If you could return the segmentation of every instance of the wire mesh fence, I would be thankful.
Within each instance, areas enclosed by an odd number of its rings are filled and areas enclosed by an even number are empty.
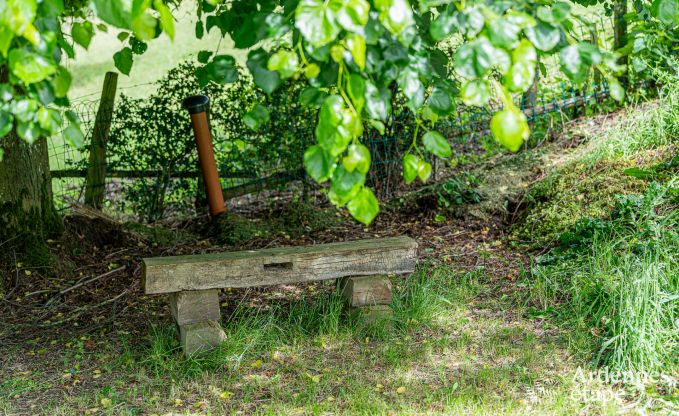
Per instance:
[[[88,99],[75,102],[70,109],[79,116],[86,141],[83,147],[77,148],[68,145],[60,134],[50,139],[50,156],[55,204],[64,209],[72,204],[85,202],[88,192],[101,191],[103,208],[119,213],[157,219],[174,211],[191,214],[204,211],[205,200],[188,115],[180,107],[182,90],[170,79],[167,83],[170,93],[154,95],[142,106],[123,96],[114,108],[100,108],[100,99]],[[262,99],[250,90],[200,91],[216,97],[211,104],[210,116],[214,150],[224,196],[232,211],[260,205],[269,200],[289,200],[294,197],[318,198],[318,188],[306,177],[303,166],[303,151],[314,142],[315,114],[299,102],[300,89],[291,89],[263,102],[275,109],[285,109],[273,117],[266,132],[257,133],[249,130],[240,122],[244,102],[255,102]],[[542,62],[545,71],[532,94],[517,95],[514,99],[532,124],[556,118],[569,117],[580,109],[596,105],[608,96],[608,84],[594,71],[584,85],[577,86],[559,78],[556,61],[550,58]],[[414,121],[407,109],[395,115],[383,133],[367,128],[362,141],[370,148],[373,159],[368,181],[380,199],[389,200],[405,188],[401,175],[401,161],[412,140]],[[484,107],[471,107],[458,103],[455,115],[436,122],[435,129],[447,137],[456,150],[463,152],[477,142],[485,151],[498,152],[499,148],[491,138],[489,127],[492,116],[499,109],[496,102]],[[612,23],[606,18],[597,16],[595,24],[580,26],[581,38],[611,48]],[[105,141],[105,156],[92,157],[98,138]],[[100,170],[101,166],[106,175],[94,180],[91,172]],[[444,162],[433,160],[435,178],[438,166],[444,168]],[[169,110],[159,115],[156,109],[160,106]]]

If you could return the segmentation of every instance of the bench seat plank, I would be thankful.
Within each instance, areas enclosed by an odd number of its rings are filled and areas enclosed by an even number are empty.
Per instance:
[[[306,246],[196,255],[148,258],[144,259],[142,276],[143,286],[147,294],[171,293],[187,290],[199,290],[223,288],[235,288],[287,284],[340,278],[350,276],[409,273],[415,270],[417,254],[417,243],[409,237],[394,237]]]

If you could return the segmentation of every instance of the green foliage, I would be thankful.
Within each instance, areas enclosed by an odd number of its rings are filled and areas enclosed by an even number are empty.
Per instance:
[[[532,271],[532,299],[543,309],[555,308],[567,325],[587,334],[595,334],[594,362],[613,369],[657,372],[676,364],[676,352],[679,347],[676,324],[679,312],[676,295],[679,291],[679,209],[679,191],[676,180],[664,185],[651,182],[645,194],[620,196],[612,213],[606,218],[586,218],[577,222],[575,226],[561,237],[561,245],[547,255],[540,258]]]
[[[247,77],[240,77],[238,82],[227,85],[211,82],[200,88],[200,81],[195,74],[196,64],[183,63],[157,82],[157,91],[148,97],[136,100],[122,95],[114,112],[107,152],[109,169],[157,172],[156,177],[143,177],[133,182],[124,183],[127,207],[142,217],[151,219],[163,216],[167,209],[188,208],[198,194],[196,180],[191,178],[171,179],[177,173],[197,171],[197,157],[188,113],[179,104],[182,99],[201,91],[210,97],[210,121],[217,165],[226,186],[233,186],[280,172],[297,172],[302,166],[301,158],[305,144],[312,140],[308,120],[314,116],[311,110],[301,105],[296,99],[302,89],[300,83],[289,83],[272,95],[265,96],[258,92]],[[251,102],[261,102],[253,107]]]
[[[310,152],[309,174],[320,182],[329,179],[336,190],[347,187],[334,181],[359,175],[336,174],[350,145],[359,145],[366,124],[381,130],[389,116],[390,100],[401,93],[419,128],[414,130],[408,161],[404,161],[404,175],[409,183],[416,177],[426,182],[432,169],[422,150],[447,156],[447,149],[421,122],[452,113],[459,91],[452,79],[462,77],[465,102],[477,104],[486,102],[492,93],[498,95],[506,107],[490,130],[502,145],[516,151],[529,132],[527,121],[511,109],[509,92],[523,92],[531,85],[536,48],[544,55],[560,53],[563,70],[572,81],[581,82],[589,66],[595,66],[612,84],[618,69],[613,54],[599,50],[597,46],[579,43],[573,28],[569,5],[560,1],[482,2],[446,1],[411,3],[407,0],[300,1],[240,0],[234,2],[198,1],[196,36],[201,38],[205,31],[216,29],[233,39],[237,48],[250,49],[247,66],[256,86],[271,95],[289,78],[301,78],[324,95],[318,120],[315,139],[326,153]],[[91,0],[92,13],[81,3],[72,3],[65,9],[59,0],[7,0],[0,5],[1,65],[7,60],[11,73],[9,82],[17,92],[12,103],[4,103],[0,109],[14,116],[1,118],[0,132],[15,124],[20,135],[28,140],[53,133],[35,119],[39,107],[68,104],[68,100],[44,92],[68,89],[57,85],[66,69],[60,66],[60,55],[74,56],[73,41],[87,47],[95,30],[90,20],[93,16],[110,25],[124,30],[119,37],[124,46],[112,57],[119,71],[129,74],[135,56],[146,51],[146,42],[165,32],[171,38],[175,32],[170,10],[164,1]],[[237,82],[239,72],[232,57],[225,55],[210,56],[201,51],[196,72],[200,87],[206,87],[210,81],[221,83]],[[369,219],[374,211],[370,191],[362,192],[364,180],[353,180],[350,193],[331,200],[341,206],[357,198],[350,211]],[[663,24],[675,18],[671,11],[674,0],[658,0],[652,9]],[[461,35],[462,44],[451,57],[444,52],[451,37]],[[73,15],[70,37],[60,30],[66,14]],[[26,117],[18,117],[14,102],[29,101]],[[261,111],[248,116],[249,126],[259,127]],[[622,97],[617,87],[615,97]],[[498,78],[491,86],[487,81]]]

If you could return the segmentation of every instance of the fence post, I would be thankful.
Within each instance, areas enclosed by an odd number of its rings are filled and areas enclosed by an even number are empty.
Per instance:
[[[106,171],[107,166],[106,157],[106,145],[111,124],[117,85],[117,80],[118,74],[114,72],[107,72],[105,76],[101,97],[93,128],[90,151],[87,170],[85,196],[85,204],[97,208],[101,208],[104,199]]]
[[[627,31],[627,23],[624,17],[627,12],[628,5],[626,0],[615,0],[614,7],[614,50],[618,50],[624,47],[626,43]],[[618,63],[627,69],[627,56],[623,55],[619,59]],[[628,80],[626,72],[620,79],[625,88]]]

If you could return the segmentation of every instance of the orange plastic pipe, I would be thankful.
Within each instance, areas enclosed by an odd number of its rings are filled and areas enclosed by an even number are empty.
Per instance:
[[[189,111],[197,147],[198,155],[205,186],[209,206],[210,216],[215,217],[227,211],[226,209],[212,146],[211,135],[207,115],[209,100],[204,94],[185,98],[182,103],[183,107]]]

